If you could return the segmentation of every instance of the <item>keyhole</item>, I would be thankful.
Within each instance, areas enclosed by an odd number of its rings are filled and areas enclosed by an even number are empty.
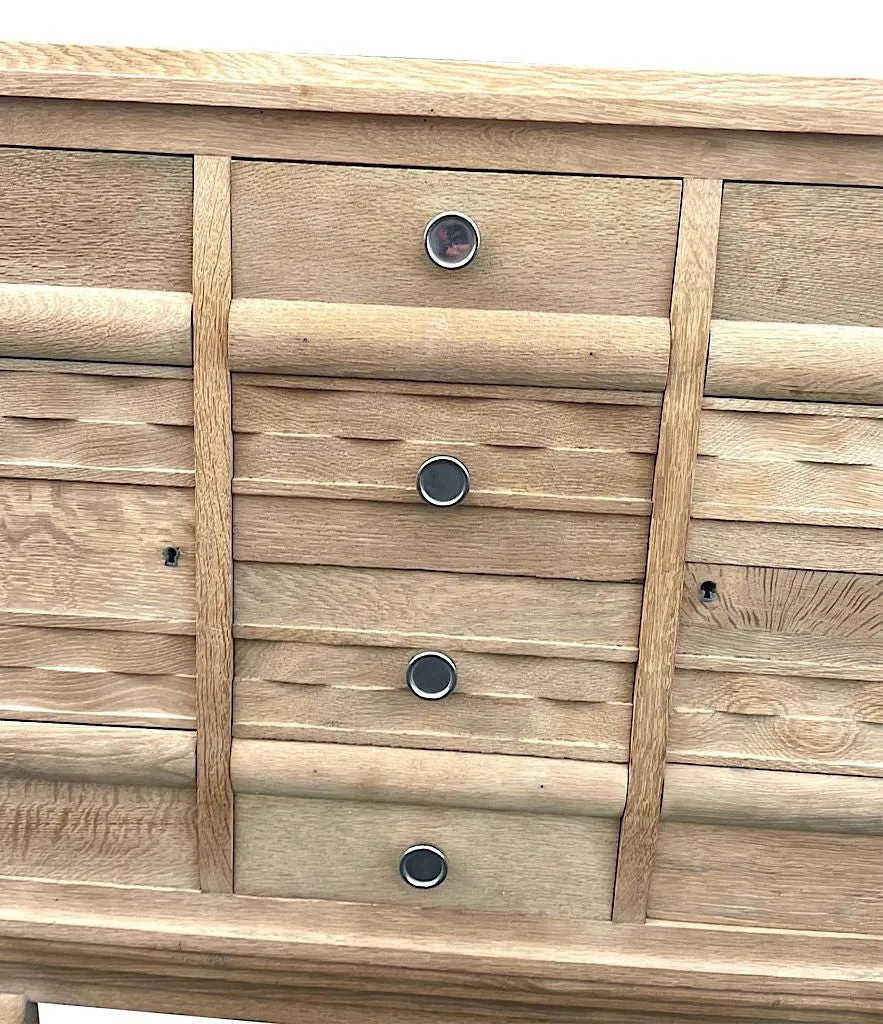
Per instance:
[[[699,598],[701,603],[706,604],[712,603],[716,598],[717,588],[715,582],[707,580],[700,583],[699,588]]]
[[[180,548],[172,546],[168,546],[163,549],[164,566],[169,567],[177,567],[179,562],[180,554]]]

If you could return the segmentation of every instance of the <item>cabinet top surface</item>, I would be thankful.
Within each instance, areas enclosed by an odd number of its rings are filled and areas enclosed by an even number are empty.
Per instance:
[[[822,79],[778,76],[529,66],[412,59],[288,55],[0,42],[0,95],[420,116],[576,123],[623,124],[840,134],[883,135],[883,79]]]

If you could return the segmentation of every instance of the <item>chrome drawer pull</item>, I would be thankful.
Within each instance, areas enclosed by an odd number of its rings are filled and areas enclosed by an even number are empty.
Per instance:
[[[457,669],[453,660],[440,652],[423,652],[411,657],[406,668],[406,683],[412,693],[425,700],[440,700],[454,691],[457,681]]]
[[[424,247],[429,258],[438,266],[444,269],[459,269],[468,265],[477,255],[480,245],[480,234],[477,224],[467,215],[456,212],[446,212],[437,215],[428,223],[424,231]]]
[[[441,885],[448,873],[447,859],[442,851],[431,845],[418,844],[411,847],[402,854],[399,867],[401,876],[408,885],[421,889],[429,889]]]
[[[448,507],[458,504],[468,495],[470,487],[470,477],[466,466],[458,459],[448,456],[435,456],[426,461],[419,469],[417,475],[417,489],[422,499],[433,506]]]

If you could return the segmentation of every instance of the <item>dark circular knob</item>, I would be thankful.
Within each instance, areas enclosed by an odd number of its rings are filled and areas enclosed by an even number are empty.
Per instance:
[[[446,697],[455,689],[457,681],[457,671],[455,663],[446,655],[436,652],[422,652],[411,658],[406,669],[406,682],[411,691],[418,697],[428,700],[437,700]]]
[[[402,854],[400,861],[400,873],[405,882],[413,887],[421,889],[429,889],[438,886],[445,880],[448,871],[447,860],[442,851],[431,845],[418,844],[411,847]]]
[[[417,489],[422,499],[433,506],[446,507],[456,505],[467,496],[470,486],[469,472],[464,464],[454,457],[446,456],[436,456],[426,461],[420,468],[417,475]]]
[[[428,223],[424,231],[424,246],[428,256],[438,266],[445,269],[459,269],[469,264],[477,255],[480,244],[480,233],[477,225],[471,218],[464,214],[456,212],[446,212],[437,215]]]

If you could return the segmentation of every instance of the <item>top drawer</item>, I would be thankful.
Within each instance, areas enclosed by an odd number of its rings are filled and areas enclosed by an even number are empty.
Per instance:
[[[606,314],[668,317],[680,200],[679,181],[291,164],[236,161],[232,172],[234,297],[370,304]],[[423,232],[430,219],[448,210],[467,214],[478,226],[481,240],[478,256],[467,266],[453,272],[434,265],[424,251]]]

